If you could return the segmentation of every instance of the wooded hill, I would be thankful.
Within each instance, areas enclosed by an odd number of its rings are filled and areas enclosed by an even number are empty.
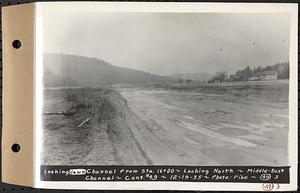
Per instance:
[[[117,84],[144,84],[161,83],[165,83],[175,81],[172,78],[163,76],[156,75],[149,73],[137,70],[121,67],[115,66],[101,59],[79,56],[74,55],[56,54],[44,54],[44,87],[59,87],[82,86],[99,86]]]

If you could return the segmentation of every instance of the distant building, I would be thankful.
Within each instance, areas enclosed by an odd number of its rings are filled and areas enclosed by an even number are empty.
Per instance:
[[[250,77],[249,76],[248,81],[264,80],[276,80],[278,79],[278,75],[277,71],[265,71],[260,73],[259,72],[256,76]]]
[[[277,71],[266,71],[259,73],[258,76],[260,80],[277,80],[278,76],[278,75]]]

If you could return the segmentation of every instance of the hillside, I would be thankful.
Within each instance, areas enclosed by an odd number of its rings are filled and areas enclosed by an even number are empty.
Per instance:
[[[212,76],[211,74],[207,73],[182,73],[180,74],[175,74],[168,76],[175,79],[189,80],[200,81],[208,81]]]
[[[123,83],[126,84],[142,84],[163,83],[175,81],[169,77],[160,76],[152,74],[137,70],[127,68],[119,67],[112,65],[102,60],[96,58],[92,58],[73,55],[57,54],[44,54],[44,83],[45,87],[77,86],[99,86],[117,84]]]

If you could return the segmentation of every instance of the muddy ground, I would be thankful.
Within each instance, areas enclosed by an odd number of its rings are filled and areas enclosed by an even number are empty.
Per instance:
[[[288,165],[288,152],[287,148],[288,134],[288,81],[283,81],[271,82],[241,83],[218,85],[184,85],[116,86],[112,88],[93,89],[89,88],[65,89],[46,89],[45,94],[42,164],[59,165],[164,165]],[[73,112],[69,114],[65,112]]]

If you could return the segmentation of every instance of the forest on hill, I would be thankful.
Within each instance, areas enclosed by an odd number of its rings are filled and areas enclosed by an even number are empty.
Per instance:
[[[44,87],[59,87],[82,86],[100,86],[118,84],[141,84],[164,83],[172,82],[175,80],[173,78],[164,76],[157,75],[138,70],[116,66],[113,65],[101,59],[79,56],[74,55],[58,54],[44,54]]]
[[[277,78],[280,79],[289,79],[289,62],[280,62],[273,65],[264,67],[259,66],[257,67],[251,68],[248,66],[241,70],[236,71],[236,73],[231,75],[228,75],[226,71],[218,72],[215,74],[209,82],[210,82],[221,81],[219,82],[227,81],[231,82],[238,81],[247,81],[249,78],[259,76],[259,74],[270,71],[274,71],[277,72]]]

